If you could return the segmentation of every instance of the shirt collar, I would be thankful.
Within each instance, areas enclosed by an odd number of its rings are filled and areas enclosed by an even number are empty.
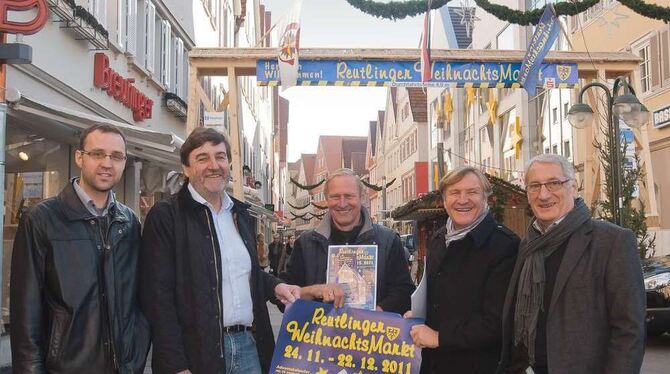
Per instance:
[[[79,178],[73,178],[72,183],[75,191],[77,195],[89,212],[96,216],[104,216],[108,214],[110,208],[114,206],[116,202],[115,195],[113,191],[109,190],[107,201],[104,208],[98,209],[94,201],[85,191],[79,184]]]
[[[549,225],[546,229],[543,229],[542,226],[536,218],[533,223],[533,227],[542,235],[543,235],[552,229],[563,221],[567,215],[567,214],[558,219],[554,222]]]
[[[197,202],[205,205],[215,212],[215,210],[212,204],[211,204],[195,190],[195,188],[189,183],[187,187],[193,199]],[[230,211],[234,204],[232,200],[224,190],[222,193],[222,206],[223,210]]]

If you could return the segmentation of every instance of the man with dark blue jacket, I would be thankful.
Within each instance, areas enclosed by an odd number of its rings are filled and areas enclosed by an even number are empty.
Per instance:
[[[141,264],[142,271],[141,294],[142,306],[150,320],[153,342],[152,366],[154,374],[263,373],[268,372],[274,346],[274,340],[266,302],[278,300],[286,304],[294,301],[300,294],[300,287],[286,285],[260,268],[256,248],[255,233],[247,205],[229,196],[225,191],[229,178],[230,145],[226,137],[214,129],[198,128],[189,135],[181,149],[181,162],[188,180],[178,193],[156,204],[148,214],[143,234]]]
[[[377,310],[402,313],[410,309],[410,297],[415,288],[410,276],[401,241],[397,233],[386,227],[373,223],[368,212],[361,204],[363,186],[358,176],[351,169],[339,169],[332,173],[325,183],[324,192],[328,206],[328,211],[317,228],[305,232],[296,240],[294,248],[288,262],[285,277],[290,283],[302,286],[301,297],[308,299],[319,299],[325,302],[333,302],[337,306],[343,306],[344,296],[342,289],[336,284],[326,284],[328,245],[378,245],[377,270]]]

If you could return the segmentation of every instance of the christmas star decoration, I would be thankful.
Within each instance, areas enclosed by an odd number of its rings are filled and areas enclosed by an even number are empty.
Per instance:
[[[608,36],[612,36],[614,29],[620,27],[620,21],[621,21],[626,19],[630,17],[628,15],[619,13],[613,10],[611,15],[615,16],[610,20],[606,20],[605,17],[601,17],[599,26],[603,27],[607,27]]]
[[[470,4],[469,0],[461,0],[461,6],[455,10],[455,13],[461,16],[460,24],[465,26],[466,30],[466,34],[468,38],[471,36],[471,32],[474,27],[474,22],[481,20],[475,14],[476,8]]]
[[[488,101],[486,104],[487,110],[488,108],[489,118],[491,124],[495,124],[497,120],[497,103],[494,92],[490,90],[489,95]]]
[[[318,372],[316,373],[319,374],[328,374],[328,370],[326,369],[324,369],[320,367]]]

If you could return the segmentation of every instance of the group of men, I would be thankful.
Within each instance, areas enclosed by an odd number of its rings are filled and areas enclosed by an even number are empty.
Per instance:
[[[226,137],[213,129],[198,128],[192,132],[182,146],[180,156],[186,182],[177,193],[155,204],[148,214],[142,232],[135,212],[116,200],[112,188],[120,181],[127,157],[125,137],[117,128],[100,124],[83,130],[75,159],[81,175],[71,180],[58,196],[43,201],[22,216],[13,250],[10,298],[13,373],[142,373],[151,342],[154,374],[267,373],[275,344],[266,303],[289,304],[298,298],[315,299],[343,306],[342,288],[326,282],[327,252],[329,245],[368,244],[378,245],[377,310],[403,313],[410,309],[410,296],[414,289],[398,233],[374,223],[362,204],[363,184],[351,170],[342,169],[330,174],[323,188],[329,210],[317,228],[303,233],[296,241],[285,266],[273,265],[274,275],[262,271],[258,263],[254,228],[246,205],[225,193],[229,178],[230,146]],[[642,301],[639,265],[628,249],[635,244],[623,230],[606,230],[608,238],[618,238],[625,250],[615,255],[601,248],[607,238],[593,235],[599,226],[581,224],[572,239],[578,248],[567,250],[564,261],[557,266],[559,286],[574,288],[570,295],[583,294],[603,298],[602,311],[583,311],[573,304],[558,305],[561,299],[553,296],[550,311],[544,317],[549,367],[570,368],[570,373],[638,373],[643,347],[643,312],[636,306]],[[508,317],[519,310],[505,309],[506,324],[499,323],[504,335],[503,373],[512,354],[511,344],[516,318]],[[543,194],[564,185],[540,173],[534,185]],[[549,196],[531,207],[537,213],[553,212],[560,202]],[[596,262],[602,274],[592,274],[605,282],[583,283]],[[547,253],[533,251],[531,265],[542,268]],[[582,338],[596,346],[581,346],[591,355],[579,354],[575,339]],[[586,337],[577,330],[582,324],[591,327]],[[570,365],[552,366],[556,360],[573,360]],[[521,252],[515,274],[525,267]],[[572,209],[569,204],[559,206],[561,212]],[[514,289],[507,296],[510,301],[517,298]],[[564,315],[587,320],[566,321]]]

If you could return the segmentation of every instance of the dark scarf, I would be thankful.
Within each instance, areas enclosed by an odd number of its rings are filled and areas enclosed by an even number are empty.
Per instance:
[[[535,342],[539,312],[543,306],[543,300],[546,278],[544,264],[546,258],[550,256],[579,228],[592,217],[582,198],[576,198],[574,207],[561,222],[542,235],[531,226],[528,230],[528,234],[521,244],[519,254],[524,259],[518,281],[515,313],[514,314],[514,346],[522,340],[528,352],[529,364],[535,364]]]

